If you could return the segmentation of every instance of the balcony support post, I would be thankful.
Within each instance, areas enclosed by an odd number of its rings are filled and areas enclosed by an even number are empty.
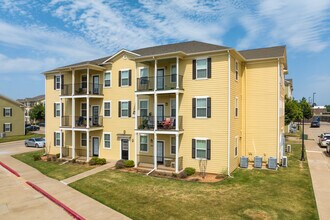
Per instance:
[[[179,57],[176,57],[176,89],[179,89]]]
[[[179,162],[178,158],[179,152],[178,153],[179,146],[178,148],[179,144],[179,135],[177,132],[176,137],[176,142],[175,149],[176,147],[175,156],[175,173],[178,173],[179,171],[179,166],[178,162]]]
[[[63,155],[63,150],[62,147],[63,149],[62,138],[63,138],[62,135],[62,131],[60,128],[60,159],[62,159]],[[56,144],[55,142],[54,145]]]
[[[72,120],[71,124],[72,122],[72,128],[76,127],[75,126],[75,99],[76,98],[72,97],[72,114],[71,112],[72,116],[71,122]]]
[[[158,123],[157,119],[158,121],[157,116],[158,112],[157,111],[157,101],[158,103],[157,97],[158,99],[156,92],[154,95],[154,131],[158,130],[157,129],[157,125]]]
[[[176,121],[175,125],[176,127],[175,128],[178,132],[179,128],[179,94],[180,93],[176,92],[176,101],[175,99],[176,103],[176,107],[175,105],[176,109],[175,110],[176,112],[175,123]]]
[[[86,128],[90,128],[90,119],[89,121],[90,117],[90,109],[89,104],[90,102],[89,97],[86,98],[87,100],[86,106],[87,104],[86,108],[87,116],[86,114],[87,117]]]
[[[157,135],[158,134],[154,133],[154,169],[157,170]]]
[[[87,68],[87,95],[89,95],[89,89],[90,83],[89,85],[90,76],[89,78],[90,74],[89,68]]]
[[[140,135],[135,132],[134,142],[135,148],[135,156],[134,160],[135,168],[137,168],[138,164],[138,137],[140,137]]]
[[[74,95],[75,91],[75,70],[72,70],[72,97]]]
[[[135,125],[135,129],[139,128],[138,127],[138,98],[136,94],[135,95],[135,106],[134,111],[135,115],[134,113]]]
[[[89,155],[90,141],[90,133],[88,130],[86,133],[86,143],[87,141],[86,146],[86,162],[89,162]]]
[[[75,159],[75,132],[76,131],[72,130],[72,159]]]
[[[62,119],[63,115],[62,114],[63,110],[62,107],[63,109],[62,98],[60,98],[60,127],[62,127],[62,123],[63,117]]]
[[[157,89],[157,61],[155,58],[154,69],[154,91],[158,90]]]

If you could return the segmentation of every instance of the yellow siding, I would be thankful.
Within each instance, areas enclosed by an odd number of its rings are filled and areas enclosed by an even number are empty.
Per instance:
[[[0,98],[0,133],[5,133],[6,136],[23,135],[25,134],[24,113],[24,108],[19,106],[8,100],[1,97]],[[11,108],[12,112],[12,116],[8,117],[5,117],[3,113],[4,109],[5,108]],[[12,127],[12,131],[8,132],[5,132],[3,127],[5,123],[10,123]]]

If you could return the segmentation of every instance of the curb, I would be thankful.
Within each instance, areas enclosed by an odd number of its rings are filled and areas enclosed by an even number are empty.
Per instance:
[[[10,172],[14,174],[15,176],[19,177],[21,176],[17,173],[19,172],[17,172],[5,164],[0,161],[0,165],[6,169]]]

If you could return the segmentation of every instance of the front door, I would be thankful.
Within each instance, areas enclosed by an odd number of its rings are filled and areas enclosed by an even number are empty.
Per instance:
[[[92,106],[92,125],[95,126],[99,125],[99,106]]]
[[[127,160],[129,159],[128,154],[129,156],[129,140],[127,138],[123,138],[122,140],[121,138],[121,159]]]
[[[98,75],[94,75],[93,78],[93,94],[100,94],[99,80],[99,76]]]
[[[165,116],[164,115],[164,105],[160,104],[158,105],[157,106],[157,120],[158,122],[162,122],[163,121]]]
[[[158,69],[157,72],[157,90],[164,90],[164,69]]]
[[[99,137],[93,137],[92,140],[93,146],[92,144],[93,148],[93,156],[99,156]]]
[[[157,141],[157,163],[164,163],[164,142],[162,141]]]

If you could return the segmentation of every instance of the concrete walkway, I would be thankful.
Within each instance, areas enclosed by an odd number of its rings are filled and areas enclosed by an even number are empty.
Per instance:
[[[76,175],[60,181],[66,185],[67,185],[71,183],[84,178],[97,173],[113,167],[114,167],[116,162],[115,161],[111,161],[106,164],[95,168],[82,173]]]

